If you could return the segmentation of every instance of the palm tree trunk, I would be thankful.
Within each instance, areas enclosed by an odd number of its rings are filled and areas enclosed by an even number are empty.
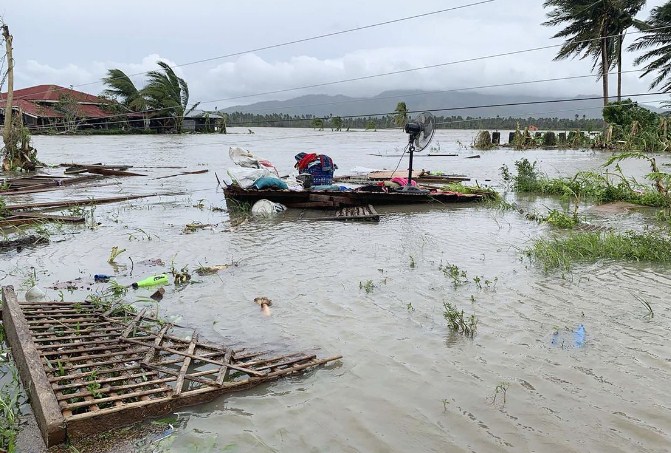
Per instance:
[[[608,105],[608,71],[609,65],[608,65],[607,42],[607,37],[603,36],[602,41],[601,55],[602,63],[602,78],[603,94],[603,98],[604,106]]]
[[[618,38],[619,43],[618,46],[618,66],[617,71],[618,71],[617,101],[619,102],[621,101],[622,83],[622,48],[624,36],[624,33],[621,33]]]

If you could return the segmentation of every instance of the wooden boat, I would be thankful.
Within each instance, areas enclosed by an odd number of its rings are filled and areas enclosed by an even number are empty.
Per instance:
[[[364,188],[348,191],[324,190],[316,191],[307,189],[301,191],[270,189],[243,189],[237,186],[229,186],[223,190],[228,204],[247,204],[252,205],[259,200],[265,199],[282,204],[290,208],[338,208],[350,206],[423,204],[428,203],[458,203],[482,201],[484,197],[480,194],[464,194],[456,192],[446,192],[434,190],[426,192],[369,191]]]

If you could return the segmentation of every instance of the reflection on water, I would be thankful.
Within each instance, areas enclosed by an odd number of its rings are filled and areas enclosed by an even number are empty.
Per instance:
[[[4,255],[0,283],[21,286],[27,268],[36,267],[40,287],[80,277],[89,282],[95,273],[114,273],[124,285],[167,269],[237,262],[237,266],[196,280],[180,292],[169,286],[160,305],[161,315],[201,330],[203,336],[217,342],[278,350],[314,350],[321,355],[343,354],[342,364],[239,393],[185,411],[187,420],[168,440],[171,451],[547,451],[667,451],[671,443],[669,325],[668,295],[671,282],[666,267],[605,262],[577,267],[569,274],[545,274],[521,253],[535,237],[551,234],[547,226],[528,221],[516,212],[502,212],[482,206],[379,207],[380,224],[310,221],[317,213],[294,210],[274,218],[231,222],[227,213],[210,209],[226,206],[214,174],[225,175],[229,145],[244,146],[290,173],[296,152],[329,153],[345,174],[351,167],[404,168],[408,161],[368,154],[394,152],[405,145],[406,136],[398,131],[337,133],[302,130],[256,129],[254,135],[99,137],[35,137],[35,144],[44,162],[98,162],[144,166],[185,166],[189,170],[208,169],[210,173],[155,180],[151,178],[177,173],[175,169],[145,169],[150,177],[107,180],[103,183],[14,198],[23,202],[48,200],[58,196],[81,198],[93,195],[184,191],[187,195],[158,197],[96,207],[93,214],[99,225],[95,229],[69,226],[54,228],[51,245]],[[501,187],[498,168],[526,156],[549,174],[572,174],[579,170],[597,170],[609,155],[590,151],[478,151],[480,159],[464,159],[477,153],[459,144],[472,142],[473,131],[437,131],[440,153],[458,153],[456,157],[417,158],[420,167],[470,175],[475,180]],[[444,301],[478,317],[478,331],[473,340],[448,331],[442,314]],[[571,333],[580,323],[586,327],[586,345],[581,348],[551,346],[553,331]],[[593,214],[591,220],[621,227],[639,226],[649,214],[637,212],[613,218]],[[274,301],[272,317],[263,317],[253,299],[265,295]],[[465,282],[457,284],[439,268],[453,264],[466,273]],[[558,200],[518,200],[531,210],[559,206]],[[117,258],[120,268],[112,269],[106,260],[113,245],[128,250]],[[214,227],[185,235],[183,227],[194,221]],[[641,175],[647,169],[639,162],[630,162],[623,170]],[[66,301],[85,298],[86,289],[63,294]],[[647,310],[633,295],[649,300],[655,317],[646,317]],[[150,294],[150,289],[130,291],[128,301]],[[167,264],[157,267],[142,261],[159,258]],[[49,296],[58,300],[58,290],[48,290]],[[371,281],[370,292],[361,287]]]

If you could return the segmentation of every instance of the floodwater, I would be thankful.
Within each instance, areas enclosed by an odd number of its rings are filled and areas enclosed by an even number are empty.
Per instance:
[[[326,451],[337,452],[656,452],[671,451],[671,312],[668,302],[671,279],[668,266],[612,262],[575,265],[570,273],[547,272],[523,255],[534,239],[554,234],[550,227],[533,222],[513,210],[505,212],[479,205],[400,207],[379,207],[380,224],[310,221],[315,214],[294,210],[270,219],[230,220],[228,213],[210,209],[226,205],[214,173],[222,178],[229,163],[228,146],[242,146],[275,163],[282,173],[290,173],[298,151],[330,154],[344,175],[353,167],[407,168],[407,160],[369,155],[379,153],[398,154],[408,137],[400,131],[344,132],[257,128],[254,134],[103,137],[34,137],[42,161],[129,164],[139,167],[181,166],[185,169],[143,169],[150,177],[105,180],[105,184],[12,198],[12,202],[138,193],[183,192],[187,195],[157,197],[99,206],[90,213],[98,226],[52,227],[52,244],[2,255],[0,284],[21,288],[34,266],[40,288],[80,277],[89,282],[96,273],[115,274],[124,285],[167,269],[236,262],[235,266],[214,276],[194,277],[197,282],[179,290],[169,286],[159,306],[162,316],[199,329],[203,339],[276,351],[315,350],[319,356],[344,355],[338,364],[220,398],[212,403],[182,410],[171,437],[142,447],[145,451],[206,452]],[[457,157],[416,157],[416,167],[470,175],[476,181],[502,189],[499,167],[526,157],[552,176],[598,169],[611,153],[584,151],[476,151],[468,148],[475,131],[437,131],[431,153],[459,153]],[[606,217],[585,207],[581,211],[592,223],[621,228],[642,228],[652,217],[648,210],[625,211]],[[444,301],[478,317],[477,332],[473,340],[448,330],[443,314]],[[511,194],[508,199],[542,212],[561,203],[551,199],[516,199]],[[456,286],[440,267],[455,264],[469,281]],[[264,295],[273,300],[272,316],[263,317],[253,299]],[[587,334],[584,346],[575,348],[572,331],[582,324]],[[113,269],[106,261],[113,246],[126,249]],[[624,164],[625,173],[644,174],[644,161]],[[196,221],[213,227],[184,235],[184,225]],[[209,173],[161,179],[153,177],[208,168]],[[82,300],[89,291],[64,292],[64,300]],[[125,296],[129,303],[152,292],[140,289]],[[142,265],[142,260],[161,258],[165,267]],[[649,317],[639,297],[651,303],[655,317]],[[47,290],[49,298],[60,299],[58,290]]]

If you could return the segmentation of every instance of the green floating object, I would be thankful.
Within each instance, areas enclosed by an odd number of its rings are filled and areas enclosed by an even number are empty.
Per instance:
[[[133,282],[131,286],[135,289],[142,287],[147,287],[159,285],[168,284],[169,283],[168,278],[166,274],[161,274],[154,276],[148,277],[144,279],[134,283]]]

